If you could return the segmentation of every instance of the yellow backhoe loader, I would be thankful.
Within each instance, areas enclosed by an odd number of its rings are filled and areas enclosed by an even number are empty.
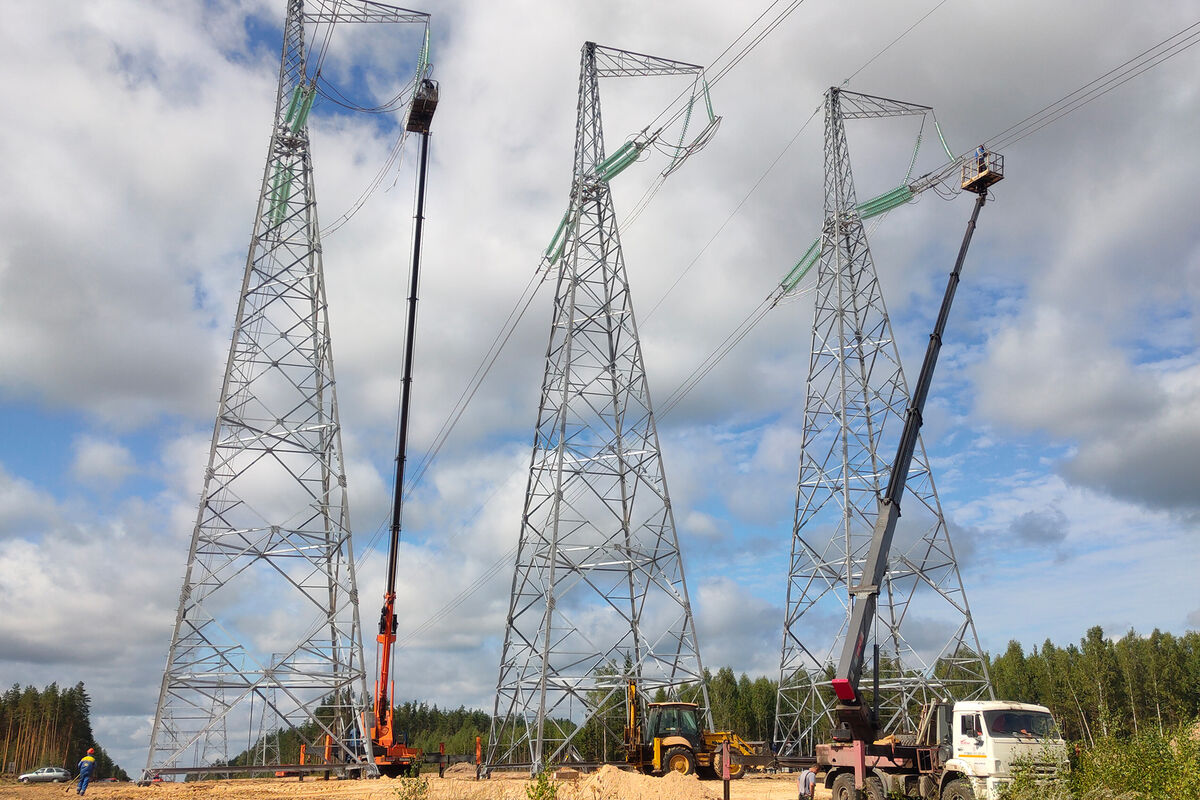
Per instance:
[[[624,736],[627,763],[646,774],[659,775],[672,771],[687,775],[697,774],[702,778],[720,778],[722,745],[728,742],[731,756],[729,770],[731,780],[741,778],[745,773],[746,765],[740,758],[757,756],[752,746],[732,731],[705,731],[699,717],[697,704],[678,702],[647,703],[644,717],[635,681],[627,684],[627,718]]]

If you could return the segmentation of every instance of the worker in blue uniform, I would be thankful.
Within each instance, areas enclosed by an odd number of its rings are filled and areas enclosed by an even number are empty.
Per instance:
[[[85,794],[88,784],[95,768],[94,748],[89,748],[86,755],[81,759],[78,765],[79,772],[77,793],[81,796]]]

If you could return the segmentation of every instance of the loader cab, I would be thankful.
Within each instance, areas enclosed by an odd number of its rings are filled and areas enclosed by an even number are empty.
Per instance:
[[[646,723],[643,727],[643,744],[651,745],[655,738],[667,739],[673,737],[683,737],[693,749],[699,749],[702,742],[701,732],[698,720],[698,707],[695,703],[648,703]]]

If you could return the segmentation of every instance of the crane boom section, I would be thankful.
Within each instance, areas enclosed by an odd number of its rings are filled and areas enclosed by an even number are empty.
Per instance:
[[[929,341],[918,379],[905,416],[905,421],[885,492],[879,501],[879,509],[870,547],[858,585],[849,588],[854,602],[844,646],[832,684],[840,702],[838,708],[839,721],[850,728],[854,739],[869,741],[874,739],[877,722],[862,700],[859,690],[867,644],[875,618],[877,601],[900,511],[901,501],[923,419],[922,415],[940,350],[944,332],[965,259],[980,211],[986,200],[986,186],[979,193],[944,294],[939,314]]]

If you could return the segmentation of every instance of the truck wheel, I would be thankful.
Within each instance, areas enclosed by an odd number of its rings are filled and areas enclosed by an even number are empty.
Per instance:
[[[969,783],[963,778],[953,780],[946,784],[942,793],[942,800],[975,800],[975,795]]]
[[[887,796],[880,778],[876,777],[870,777],[865,780],[862,795],[866,800],[886,800]]]
[[[852,773],[842,773],[837,776],[834,781],[832,787],[832,800],[858,800],[858,796],[854,784],[854,777]]]
[[[747,770],[745,764],[735,763],[730,763],[729,767],[730,777],[731,780],[738,780],[745,776]]]
[[[664,772],[670,771],[677,772],[683,775],[694,775],[697,770],[695,758],[692,752],[688,748],[676,746],[668,749],[665,754],[663,760]]]

